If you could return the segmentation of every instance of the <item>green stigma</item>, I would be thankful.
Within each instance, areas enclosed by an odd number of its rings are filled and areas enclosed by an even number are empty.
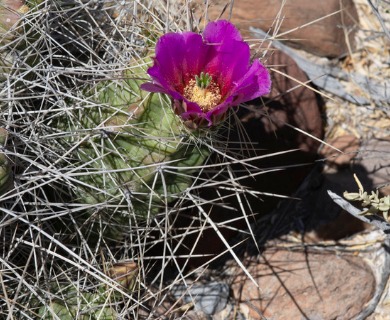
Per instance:
[[[195,78],[196,84],[199,88],[204,89],[208,88],[212,80],[212,77],[207,73],[201,72],[199,76],[197,75],[195,75]]]

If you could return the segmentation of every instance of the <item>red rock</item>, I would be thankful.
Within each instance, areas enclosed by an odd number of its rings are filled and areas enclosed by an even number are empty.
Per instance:
[[[319,225],[316,229],[309,233],[305,234],[305,242],[316,242],[326,240],[338,240],[355,234],[371,227],[370,225],[361,221],[345,211],[341,211],[337,217],[333,220],[327,223]]]
[[[327,159],[327,163],[331,165],[339,166],[348,165],[352,159],[356,156],[360,146],[360,140],[353,135],[343,135],[345,136],[340,136],[333,139],[329,141],[325,141],[330,145],[325,145],[320,152],[320,154],[322,157]],[[337,151],[338,148],[341,152]]]
[[[336,57],[348,53],[348,45],[353,51],[355,44],[354,37],[358,19],[357,11],[352,0],[344,0],[312,1],[302,0],[286,1],[286,5],[282,7],[283,0],[234,0],[231,21],[239,26],[245,35],[253,38],[249,31],[250,26],[266,31],[270,30],[271,35],[276,34],[280,40],[287,42],[293,46],[321,56],[330,57]],[[208,16],[212,20],[219,18],[229,19],[230,9],[228,5],[231,1],[221,0],[209,0]],[[194,2],[195,16],[199,17],[205,14],[204,0],[198,0]],[[228,9],[221,15],[226,5]]]
[[[298,85],[309,81],[306,75],[289,56],[277,50],[270,52],[264,59],[267,65],[278,71],[271,72],[272,82],[272,90],[269,98],[272,100],[262,112],[267,113],[261,119],[268,134],[276,134],[279,139],[285,139],[291,147],[296,146],[301,150],[306,152],[317,153],[320,142],[312,137],[321,139],[323,135],[323,121],[321,115],[321,106],[318,98],[314,92],[307,86]],[[292,126],[299,130],[292,129]]]
[[[371,186],[364,182],[363,186],[367,192],[374,191],[376,190],[374,189],[380,187],[380,192],[385,195],[390,194],[389,178],[390,172],[390,139],[373,139],[364,140],[360,149],[353,162],[352,168],[356,173],[359,179],[367,178],[371,181]]]
[[[235,299],[240,303],[250,319],[263,319],[262,316],[268,319],[288,320],[295,319],[321,319],[325,320],[336,319],[351,319],[358,315],[373,295],[375,286],[375,277],[360,257],[343,255],[344,256],[327,253],[309,253],[281,250],[272,252],[270,250],[264,254],[259,262],[253,262],[248,265],[248,270],[257,283],[258,287],[238,268],[231,273],[236,275],[232,288]]]

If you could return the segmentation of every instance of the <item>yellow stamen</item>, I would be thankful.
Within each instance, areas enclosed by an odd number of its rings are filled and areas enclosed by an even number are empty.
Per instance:
[[[220,103],[221,97],[220,90],[217,84],[212,80],[211,81],[207,88],[201,88],[197,86],[196,81],[192,78],[184,89],[184,97],[190,101],[197,103],[201,107],[202,111],[206,112],[210,110],[214,107]]]

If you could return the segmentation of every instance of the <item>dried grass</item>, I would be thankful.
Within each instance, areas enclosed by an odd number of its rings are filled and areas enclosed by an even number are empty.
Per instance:
[[[363,0],[356,0],[355,2],[359,17],[360,25],[356,37],[356,45],[357,49],[353,52],[343,61],[339,63],[340,68],[347,72],[354,72],[369,79],[363,89],[358,83],[349,82],[344,84],[347,91],[352,94],[363,95],[371,102],[370,105],[358,105],[346,102],[334,97],[335,101],[327,101],[327,115],[330,125],[328,129],[328,137],[332,138],[348,134],[354,134],[358,139],[381,138],[389,137],[390,121],[389,113],[390,107],[390,92],[389,88],[390,70],[389,66],[390,56],[390,40],[383,29],[382,24],[389,28],[390,15],[389,6],[385,1],[377,1],[380,11],[380,18],[375,15],[369,1]],[[375,82],[385,86],[385,96],[387,100],[383,100],[380,104],[375,102],[376,94]],[[371,94],[367,96],[367,90]]]

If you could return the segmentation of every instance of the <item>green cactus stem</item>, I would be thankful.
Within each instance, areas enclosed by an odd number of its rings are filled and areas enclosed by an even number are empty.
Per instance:
[[[50,291],[63,298],[54,298],[47,304],[39,308],[38,313],[41,319],[53,319],[54,314],[62,320],[84,319],[93,320],[97,319],[102,320],[117,320],[119,316],[115,308],[115,303],[120,302],[123,298],[122,294],[115,290],[115,286],[111,287],[101,284],[97,289],[89,291],[73,286],[67,285],[62,286],[57,283],[53,283]],[[118,284],[118,288],[127,292],[131,293],[137,288],[139,269],[137,264],[132,261],[123,261],[114,264],[107,270],[106,274]]]
[[[94,293],[78,290],[75,288],[64,290],[58,287],[54,292],[61,291],[64,298],[59,299],[55,298],[49,303],[39,308],[38,313],[40,319],[48,320],[55,319],[54,314],[61,320],[72,320],[76,319],[85,320],[113,320],[118,319],[118,314],[115,309],[111,304],[116,302],[114,296],[111,297],[112,290],[105,290],[104,288]]]
[[[77,128],[73,127],[67,129],[78,133],[69,143],[74,147],[77,160],[79,185],[76,191],[76,202],[89,204],[111,205],[128,205],[136,216],[145,218],[158,212],[189,187],[192,181],[191,176],[195,170],[191,168],[202,165],[209,154],[209,150],[195,142],[197,138],[184,126],[181,119],[175,115],[167,98],[159,94],[150,94],[141,90],[139,86],[141,81],[137,80],[146,77],[143,68],[128,68],[122,77],[126,80],[106,81],[100,85],[99,103],[98,107],[84,110],[83,115]],[[167,164],[170,168],[169,172],[163,169]]]

